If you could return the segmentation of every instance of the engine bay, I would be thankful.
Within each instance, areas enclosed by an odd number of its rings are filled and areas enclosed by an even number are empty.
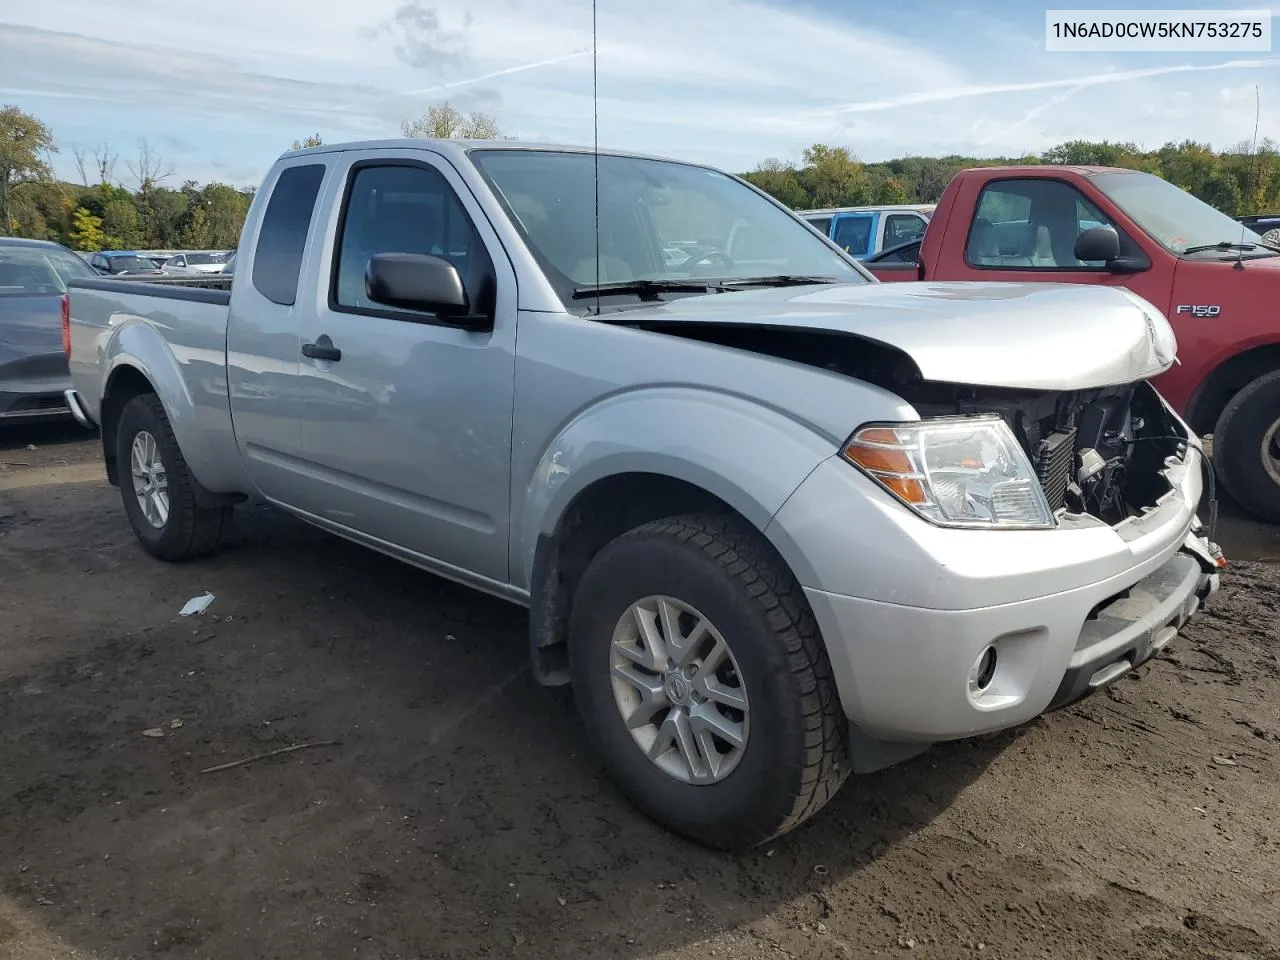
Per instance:
[[[922,417],[999,414],[1010,427],[1033,467],[1053,513],[1093,516],[1113,526],[1152,507],[1172,488],[1164,472],[1166,459],[1185,455],[1189,437],[1146,381],[1109,387],[1072,391],[1038,391],[977,386],[924,380],[910,356],[891,346],[859,337],[821,331],[734,326],[682,324],[678,329],[639,324],[663,332],[765,354],[825,369],[884,388],[912,404]]]

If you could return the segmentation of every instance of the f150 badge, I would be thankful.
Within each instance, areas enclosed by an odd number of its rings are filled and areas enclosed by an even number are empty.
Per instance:
[[[1176,314],[1188,314],[1198,318],[1210,318],[1219,316],[1222,308],[1218,305],[1176,305]]]

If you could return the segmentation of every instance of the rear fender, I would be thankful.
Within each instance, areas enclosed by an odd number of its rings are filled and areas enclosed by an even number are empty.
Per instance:
[[[111,329],[102,354],[103,380],[101,414],[111,411],[118,417],[120,405],[119,394],[112,396],[131,378],[128,371],[135,371],[144,378],[161,401],[185,460],[194,478],[203,486],[216,482],[221,473],[198,420],[198,412],[179,362],[168,343],[148,322],[126,319]],[[104,444],[115,435],[115,423],[107,423],[102,421]],[[113,451],[106,451],[109,458]]]

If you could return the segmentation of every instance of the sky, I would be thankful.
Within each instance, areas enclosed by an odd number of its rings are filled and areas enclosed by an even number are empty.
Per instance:
[[[1225,148],[1253,137],[1256,93],[1261,93],[1260,136],[1280,137],[1280,53],[1046,53],[1044,5],[998,0],[597,0],[595,48],[599,144],[747,171],[769,157],[798,162],[805,146],[819,142],[846,146],[866,162],[906,155],[1023,155],[1075,138],[1135,141],[1146,148],[1188,138]],[[0,4],[0,104],[15,104],[49,124],[60,147],[54,167],[62,178],[78,180],[73,148],[106,144],[120,157],[115,178],[131,186],[128,165],[144,137],[177,186],[186,179],[252,185],[294,140],[318,132],[327,143],[398,136],[400,123],[442,100],[495,115],[503,132],[527,140],[590,144],[593,138],[592,6],[589,0],[223,0],[178,4],[165,0],[3,0]],[[1261,9],[1280,15],[1276,2],[1128,2],[1128,8]],[[1105,7],[1109,4],[1053,0],[1054,9]]]

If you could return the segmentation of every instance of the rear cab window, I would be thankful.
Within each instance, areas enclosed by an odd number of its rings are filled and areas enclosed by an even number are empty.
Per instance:
[[[259,228],[252,269],[252,284],[264,297],[281,306],[292,306],[295,302],[306,242],[326,168],[324,164],[306,164],[284,168],[274,186]]]

